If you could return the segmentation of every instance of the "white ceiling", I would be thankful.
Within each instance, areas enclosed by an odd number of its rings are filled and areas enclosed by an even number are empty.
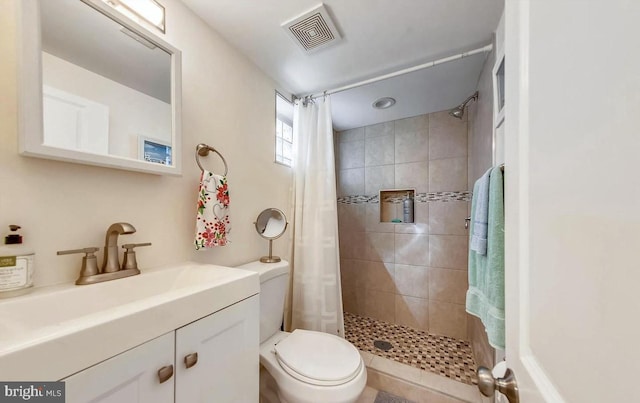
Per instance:
[[[323,0],[342,37],[335,45],[310,54],[304,53],[286,33],[281,24],[317,6],[319,0],[182,0],[185,4],[287,90],[298,96],[322,91],[480,47],[490,43],[503,9],[503,0]],[[484,56],[480,55],[432,68],[422,74],[417,73],[356,90],[352,90],[333,96],[334,124],[338,130],[450,108],[460,103],[475,90]],[[383,113],[375,113],[370,104],[381,96],[392,96],[398,100],[396,105]]]

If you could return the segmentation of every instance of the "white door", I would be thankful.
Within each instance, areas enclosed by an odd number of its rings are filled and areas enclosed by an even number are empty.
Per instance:
[[[506,232],[506,277],[507,365],[514,370],[520,391],[520,401],[525,403],[548,402],[640,402],[637,378],[640,365],[640,190],[640,0],[507,0],[505,8],[506,26],[506,159],[505,174]]]
[[[175,403],[218,403],[259,402],[259,295],[249,298],[179,329],[176,332],[176,384]]]
[[[174,363],[174,347],[175,333],[171,332],[125,352],[64,379],[66,392],[66,403],[172,403],[174,399],[174,380],[170,370],[163,378],[161,383],[158,372],[161,368],[165,368],[163,372]],[[96,343],[108,343],[109,340],[96,340]]]

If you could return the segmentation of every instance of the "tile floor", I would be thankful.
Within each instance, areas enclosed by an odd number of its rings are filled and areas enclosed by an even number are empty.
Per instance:
[[[466,341],[449,337],[433,335],[423,331],[404,326],[379,321],[371,318],[359,316],[344,312],[346,338],[360,350],[364,351],[449,378],[466,384],[473,385],[477,384],[475,370],[476,366],[470,344]],[[375,340],[389,341],[393,346],[390,350],[385,351],[373,346]]]

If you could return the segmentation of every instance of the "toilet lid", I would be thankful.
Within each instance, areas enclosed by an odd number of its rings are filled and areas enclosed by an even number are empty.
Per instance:
[[[362,365],[362,359],[357,349],[349,342],[337,336],[325,333],[297,329],[275,346],[275,353],[282,368],[294,378],[310,384],[327,386],[338,385],[348,382],[358,374]]]

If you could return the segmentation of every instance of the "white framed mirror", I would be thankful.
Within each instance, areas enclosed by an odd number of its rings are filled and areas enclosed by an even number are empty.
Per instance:
[[[123,15],[101,0],[21,0],[19,10],[20,27],[18,36],[19,62],[19,151],[21,155],[165,175],[181,175],[181,52],[163,39]]]

